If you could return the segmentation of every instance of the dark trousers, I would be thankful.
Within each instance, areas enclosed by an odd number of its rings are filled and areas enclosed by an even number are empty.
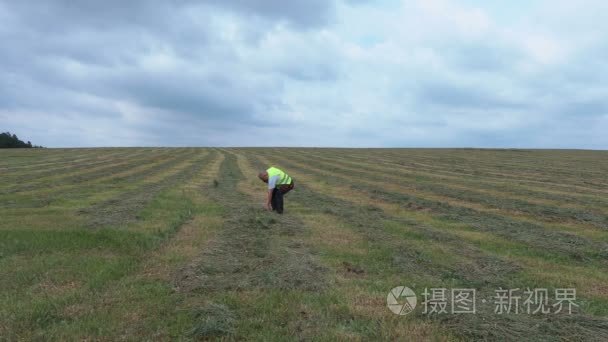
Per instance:
[[[280,214],[284,213],[283,212],[284,206],[283,196],[294,188],[294,183],[293,181],[289,184],[277,185],[273,190],[271,201],[271,205],[273,210]]]

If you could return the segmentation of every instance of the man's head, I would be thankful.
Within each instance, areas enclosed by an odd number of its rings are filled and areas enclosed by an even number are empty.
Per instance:
[[[258,178],[259,178],[266,183],[268,182],[268,173],[265,171],[261,171],[260,173],[259,171]]]

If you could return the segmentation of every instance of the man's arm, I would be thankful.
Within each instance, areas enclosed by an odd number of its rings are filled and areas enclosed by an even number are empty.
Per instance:
[[[272,209],[271,203],[272,197],[273,189],[269,189],[268,192],[267,197],[267,201],[266,205],[267,209],[271,211]]]
[[[272,200],[272,194],[277,182],[279,178],[278,174],[274,176],[269,178],[268,183],[268,190],[267,201],[266,206],[268,210],[272,210],[272,204],[271,206]]]

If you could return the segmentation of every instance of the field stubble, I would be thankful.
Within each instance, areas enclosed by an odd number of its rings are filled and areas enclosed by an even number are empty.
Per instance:
[[[371,340],[608,340],[608,250],[607,245],[608,163],[605,152],[590,151],[367,149],[153,149],[0,151],[0,208],[0,337],[10,340],[40,338],[129,340],[136,339]],[[419,308],[408,316],[395,316],[385,307],[388,290],[397,285],[407,285],[420,294],[425,287],[476,288],[480,297],[491,296],[496,288],[535,287],[577,287],[580,307],[573,315],[496,315],[490,307],[480,308],[476,315],[424,315]],[[296,179],[296,189],[286,197],[286,215],[279,216],[262,210],[265,188],[256,177],[256,172],[272,164],[284,169]]]

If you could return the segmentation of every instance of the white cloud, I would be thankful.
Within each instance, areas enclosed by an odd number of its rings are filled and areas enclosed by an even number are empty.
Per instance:
[[[607,129],[608,91],[604,81],[608,75],[608,44],[604,41],[608,24],[596,19],[607,5],[595,0],[582,5],[564,1],[529,4],[513,3],[511,12],[489,2],[440,0],[384,1],[315,1],[228,1],[184,2],[183,7],[154,6],[148,1],[133,2],[127,7],[110,1],[101,6],[68,6],[57,0],[41,4],[0,1],[0,18],[9,23],[0,27],[0,37],[6,48],[0,58],[0,115],[3,130],[11,130],[37,144],[51,146],[80,145],[294,145],[321,146],[515,146],[608,148],[608,139],[602,132]],[[583,138],[582,131],[594,135]]]

